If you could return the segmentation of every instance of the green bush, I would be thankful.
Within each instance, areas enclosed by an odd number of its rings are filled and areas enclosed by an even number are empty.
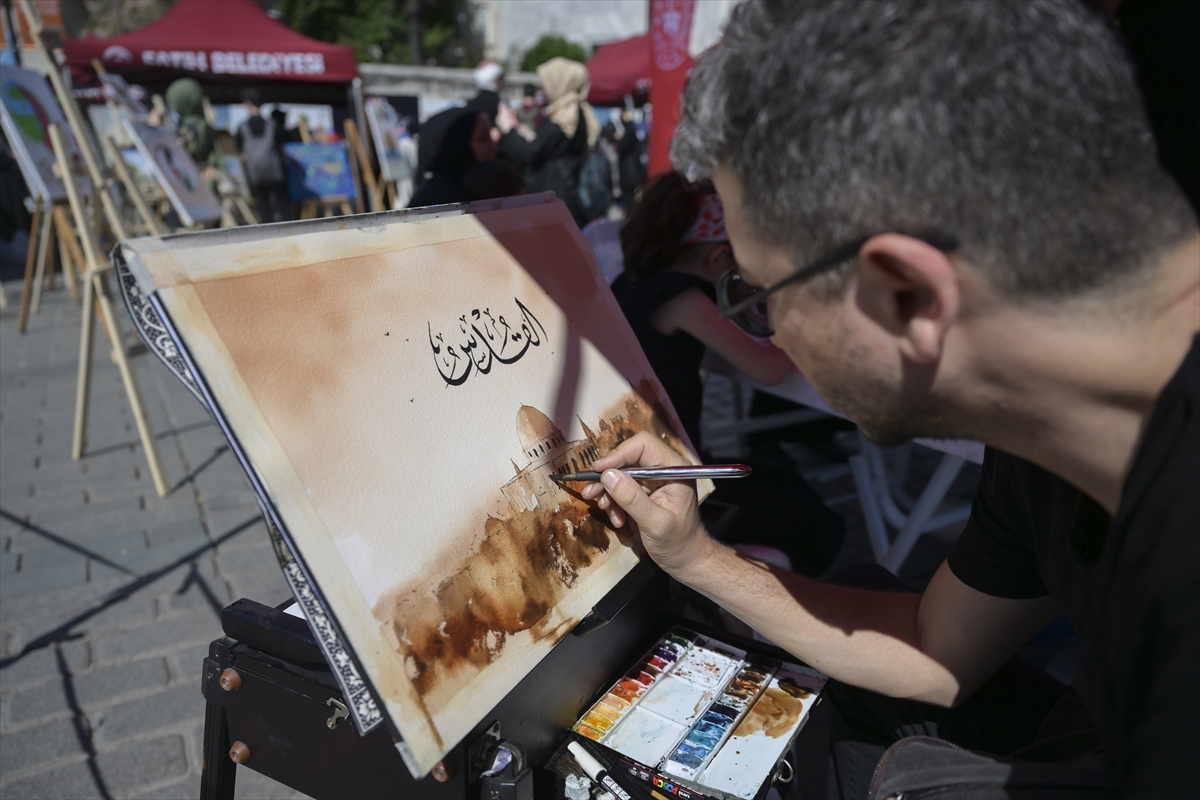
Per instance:
[[[582,46],[555,35],[543,35],[525,54],[521,63],[521,70],[527,72],[533,72],[542,64],[554,57],[562,57],[586,64],[589,58],[589,52]]]

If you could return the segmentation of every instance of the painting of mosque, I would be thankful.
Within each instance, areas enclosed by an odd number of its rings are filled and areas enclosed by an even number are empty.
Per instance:
[[[122,285],[131,301],[151,297],[167,319],[144,336],[157,346],[169,326],[175,358],[186,353],[236,454],[295,561],[290,575],[301,574],[330,624],[318,627],[347,697],[366,694],[394,734],[414,775],[425,775],[640,562],[641,552],[627,529],[612,529],[606,514],[580,496],[581,483],[556,484],[551,472],[584,470],[632,436],[647,431],[692,462],[696,460],[678,419],[567,208],[550,193],[450,207],[127,240],[117,254],[130,273]]]

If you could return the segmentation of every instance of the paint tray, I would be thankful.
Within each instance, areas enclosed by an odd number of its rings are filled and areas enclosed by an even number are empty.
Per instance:
[[[674,627],[617,680],[573,726],[573,734],[589,740],[586,745],[603,754],[613,768],[620,769],[657,788],[682,797],[752,800],[766,794],[779,763],[806,722],[827,678],[817,671],[762,653],[755,653],[681,627]],[[673,646],[682,643],[682,652],[675,652],[668,669],[657,675],[647,674],[644,666]],[[562,775],[578,770],[564,745],[547,766]]]
[[[647,430],[695,464],[691,444],[566,207],[549,193],[471,204],[130,240],[118,246],[113,259],[126,305],[145,343],[211,413],[257,495],[283,571],[332,668],[360,733],[385,723],[414,777],[425,775],[640,562],[625,532],[613,530],[579,498],[578,488],[550,481],[549,473],[582,470],[629,436]]]

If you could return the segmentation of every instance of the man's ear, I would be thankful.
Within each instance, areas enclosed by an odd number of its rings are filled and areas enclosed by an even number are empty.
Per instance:
[[[855,299],[860,310],[893,337],[902,354],[916,363],[933,364],[940,358],[946,333],[959,314],[961,297],[958,273],[946,253],[914,237],[888,233],[872,237],[862,246]]]

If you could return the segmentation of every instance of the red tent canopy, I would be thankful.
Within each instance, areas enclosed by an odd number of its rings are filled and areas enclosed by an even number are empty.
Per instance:
[[[602,45],[597,48],[587,65],[591,81],[588,103],[600,106],[618,106],[623,104],[625,95],[645,95],[651,83],[651,43],[648,35],[641,35]]]
[[[157,21],[140,30],[113,38],[68,40],[64,44],[67,66],[90,69],[95,58],[108,70],[123,75],[132,83],[161,84],[182,76],[191,76],[206,84],[221,83],[269,85],[273,82],[344,84],[358,76],[353,49],[307,38],[275,20],[251,0],[180,0]]]

